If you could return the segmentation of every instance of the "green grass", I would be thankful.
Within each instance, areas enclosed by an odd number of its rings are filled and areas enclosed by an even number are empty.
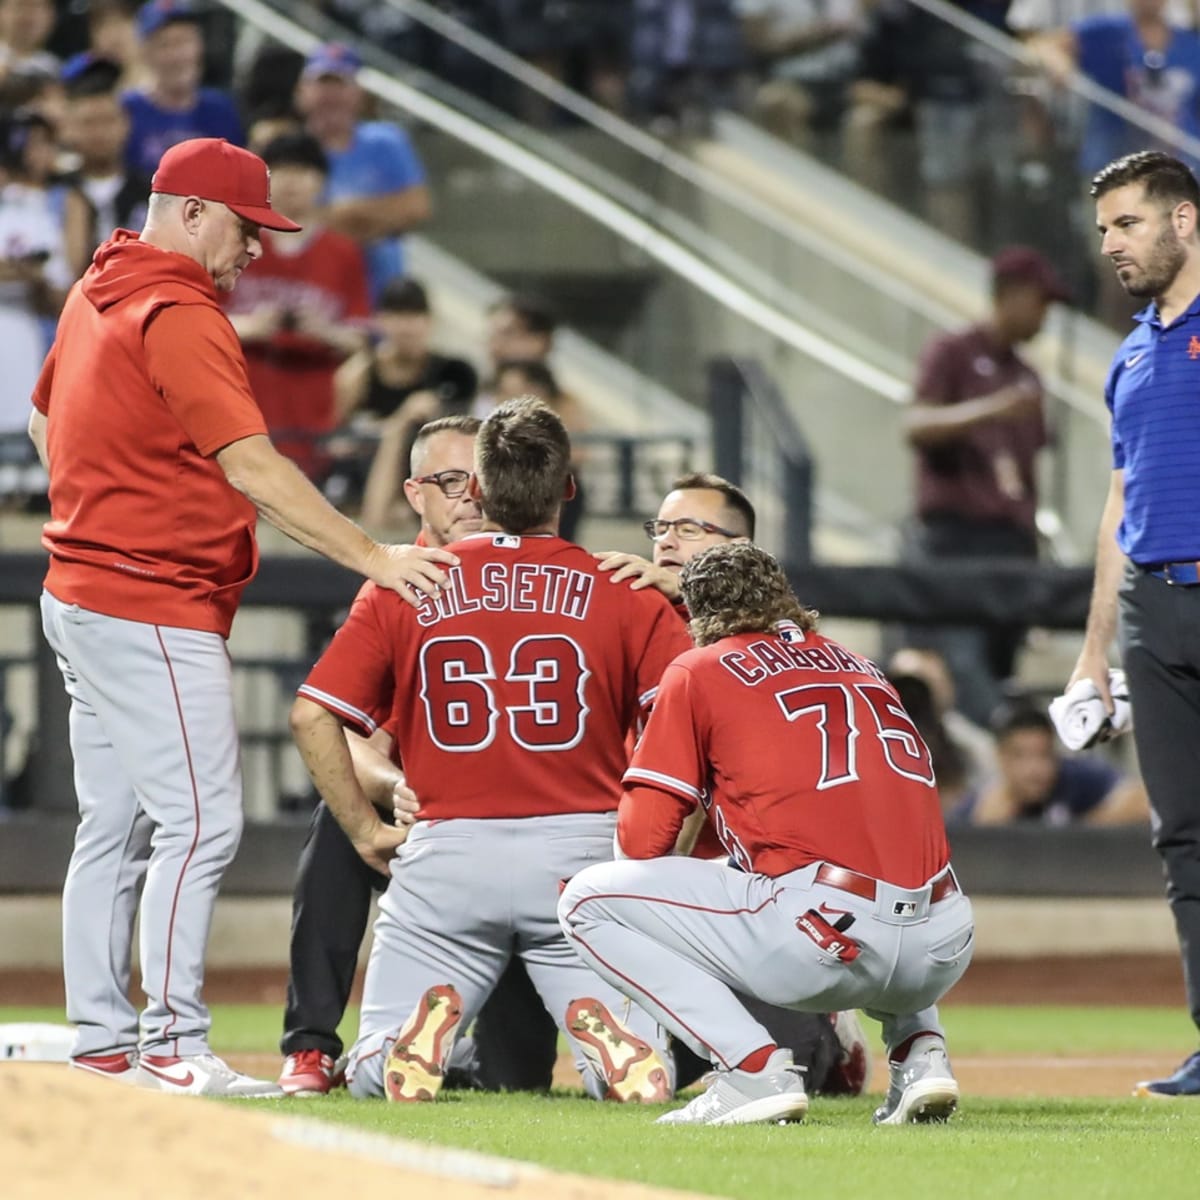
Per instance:
[[[873,1100],[816,1100],[803,1126],[716,1129],[655,1126],[653,1110],[596,1104],[569,1093],[547,1097],[446,1094],[433,1106],[355,1102],[342,1093],[307,1102],[254,1104],[263,1111],[316,1118],[426,1143],[473,1149],[570,1171],[625,1179],[745,1200],[786,1200],[800,1196],[831,1200],[929,1200],[933,1196],[965,1200],[1126,1200],[1131,1197],[1190,1200],[1200,1192],[1200,1100],[1165,1103],[1129,1100],[993,1100],[968,1097],[962,1112],[949,1125],[876,1130],[870,1123]],[[1194,1046],[1195,1033],[1184,1014],[1169,1008],[950,1007],[944,1011],[952,1052],[961,1055],[1149,1054],[1182,1055]],[[215,1008],[214,1045],[223,1053],[272,1053],[277,1042],[280,1014],[274,1007],[232,1004]],[[0,1009],[0,1021],[62,1020],[57,1009]]]
[[[1123,1007],[983,1006],[947,1006],[940,1012],[947,1029],[952,1055],[1104,1055],[1153,1053],[1184,1056],[1194,1045],[1197,1033],[1182,1009],[1161,1007]],[[215,1048],[222,1053],[270,1053],[276,1050],[281,1031],[282,1009],[263,1004],[226,1004],[213,1006]],[[0,1021],[63,1021],[62,1010],[54,1007],[0,1007]],[[340,1030],[348,1046],[352,1042],[357,1027],[357,1013],[351,1012]],[[868,1037],[875,1037],[879,1026],[864,1018]]]

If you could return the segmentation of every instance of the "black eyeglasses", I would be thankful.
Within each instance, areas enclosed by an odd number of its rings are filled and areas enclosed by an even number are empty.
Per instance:
[[[450,469],[431,474],[413,478],[412,482],[419,484],[431,483],[437,486],[446,498],[453,499],[461,497],[466,491],[471,472],[459,469]]]
[[[709,522],[693,518],[686,517],[674,520],[647,520],[643,525],[644,532],[651,541],[658,541],[672,528],[681,540],[698,540],[706,534],[718,534],[731,538],[740,537],[737,533]]]

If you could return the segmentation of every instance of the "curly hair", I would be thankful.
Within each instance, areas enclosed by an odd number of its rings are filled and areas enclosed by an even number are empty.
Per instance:
[[[765,550],[750,543],[730,543],[710,547],[685,564],[680,577],[681,592],[691,616],[690,628],[695,645],[704,646],[733,635],[746,632],[770,632],[780,621],[792,621],[804,632],[816,630],[819,614],[800,603],[778,561]]]

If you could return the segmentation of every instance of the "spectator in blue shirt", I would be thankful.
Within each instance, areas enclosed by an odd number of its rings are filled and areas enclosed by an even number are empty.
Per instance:
[[[232,99],[222,91],[199,86],[203,74],[204,44],[198,13],[184,0],[152,0],[138,11],[137,28],[150,81],[146,87],[127,91],[122,98],[132,126],[126,155],[130,169],[151,176],[164,152],[180,141],[198,137],[222,137],[239,146],[245,142],[242,123]]]
[[[1192,136],[1200,136],[1200,34],[1170,24],[1166,12],[1168,0],[1128,0],[1127,13],[1091,15],[1073,23],[1070,28],[1039,40],[1037,48],[1051,74],[1061,79],[1075,68],[1089,79]],[[1112,159],[1146,146],[1149,139],[1143,130],[1127,124],[1122,118],[1096,106],[1090,106],[1080,153],[1080,167],[1089,177]]]
[[[1055,826],[1076,824],[1107,825],[1149,821],[1146,791],[1138,781],[1126,778],[1108,762],[1085,755],[1067,758],[1060,754],[1051,719],[1039,709],[1018,706],[1006,712],[994,724],[998,769],[997,777],[967,799],[955,816],[955,822],[981,825],[1032,823]]]
[[[310,134],[317,138],[329,161],[330,171],[321,223],[358,241],[365,249],[373,299],[378,300],[388,281],[406,273],[402,235],[428,219],[432,208],[424,168],[407,134],[391,121],[362,121],[363,93],[355,79],[362,63],[355,51],[335,42],[318,48],[307,60],[296,91],[296,104]]]

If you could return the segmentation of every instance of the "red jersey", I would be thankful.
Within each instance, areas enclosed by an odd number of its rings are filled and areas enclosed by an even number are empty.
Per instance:
[[[816,861],[827,861],[903,887],[919,887],[946,866],[949,856],[930,754],[894,691],[875,665],[816,633],[805,633],[788,621],[775,632],[738,634],[681,656],[664,674],[653,713],[624,778],[626,789],[652,788],[678,797],[688,808],[702,802],[727,851],[746,869],[775,877]],[[632,857],[643,856],[622,840]]]
[[[191,258],[144,243],[131,231],[121,230],[97,250],[91,266],[69,294],[60,317],[56,342],[45,362],[32,402],[47,419],[51,514],[42,539],[51,556],[45,587],[59,600],[122,619],[228,634],[241,593],[257,569],[254,504],[230,485],[215,456],[225,445],[267,431],[248,385],[242,351],[232,327],[220,309],[213,279]]]
[[[591,553],[558,537],[488,533],[475,534],[450,547],[461,559],[441,597],[414,609],[392,592],[369,583],[361,590],[347,619],[299,691],[368,736],[381,723],[393,728],[406,775],[428,818],[499,818],[616,810],[620,799],[626,732],[652,705],[663,669],[691,644],[669,602],[659,592],[610,585]]]

